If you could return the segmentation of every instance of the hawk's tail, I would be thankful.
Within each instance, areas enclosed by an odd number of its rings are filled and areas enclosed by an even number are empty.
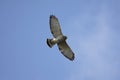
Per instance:
[[[49,46],[51,49],[53,45],[54,45],[56,44],[52,42],[52,39],[47,39],[47,41],[46,41],[48,46]]]

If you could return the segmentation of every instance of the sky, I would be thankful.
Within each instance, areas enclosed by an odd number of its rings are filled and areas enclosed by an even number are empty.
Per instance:
[[[12,0],[0,0],[0,80],[120,80],[120,23],[120,1],[118,0],[68,0]],[[49,15],[55,15],[59,20],[63,34],[68,37],[67,42],[75,54],[75,60],[71,61],[64,57],[59,51],[56,45],[52,48],[49,48],[46,43],[46,39],[53,37],[50,31],[49,22]]]

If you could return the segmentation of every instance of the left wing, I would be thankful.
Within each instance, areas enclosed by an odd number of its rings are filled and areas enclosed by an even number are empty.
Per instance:
[[[62,41],[64,42],[61,42],[57,44],[59,49],[64,56],[70,60],[72,60],[73,62],[74,58],[74,53],[73,52],[66,42],[67,41]]]

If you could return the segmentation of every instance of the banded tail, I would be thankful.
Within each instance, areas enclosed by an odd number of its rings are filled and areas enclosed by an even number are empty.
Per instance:
[[[53,40],[54,39],[47,39],[47,41],[46,41],[48,46],[51,48],[56,44]]]

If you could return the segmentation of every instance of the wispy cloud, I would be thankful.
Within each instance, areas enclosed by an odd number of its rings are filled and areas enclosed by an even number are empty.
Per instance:
[[[77,26],[79,31],[80,30],[80,33],[75,33],[77,32],[73,33],[77,35],[77,36],[74,36],[75,37],[79,40],[75,43],[79,43],[79,46],[76,48],[80,48],[80,50],[76,51],[76,56],[77,60],[75,62],[77,66],[75,70],[71,75],[70,79],[68,80],[118,80],[120,79],[119,74],[120,74],[119,69],[120,65],[120,61],[119,57],[117,57],[119,52],[118,50],[116,51],[112,45],[114,43],[116,43],[114,38],[113,40],[113,38],[116,34],[112,29],[110,26],[109,21],[109,13],[108,8],[102,5],[101,10],[95,15],[97,16],[93,16],[90,14],[88,13],[87,15],[91,16],[87,18],[89,18],[94,17],[91,20],[89,19],[88,22],[84,21],[82,21],[84,23],[80,23],[78,22],[82,20],[81,19],[80,17],[75,18],[70,22],[73,22],[73,25],[71,26],[75,25],[77,29]],[[84,24],[88,24],[89,22],[94,22],[88,27],[88,25],[84,25]],[[86,18],[86,14],[83,14],[82,17],[85,18]],[[85,33],[85,35],[82,35],[80,34],[81,33]],[[89,28],[94,28],[91,30]],[[79,27],[80,25],[82,27],[80,28]],[[78,36],[79,35],[81,37],[78,37]],[[115,52],[117,53],[114,53]]]

